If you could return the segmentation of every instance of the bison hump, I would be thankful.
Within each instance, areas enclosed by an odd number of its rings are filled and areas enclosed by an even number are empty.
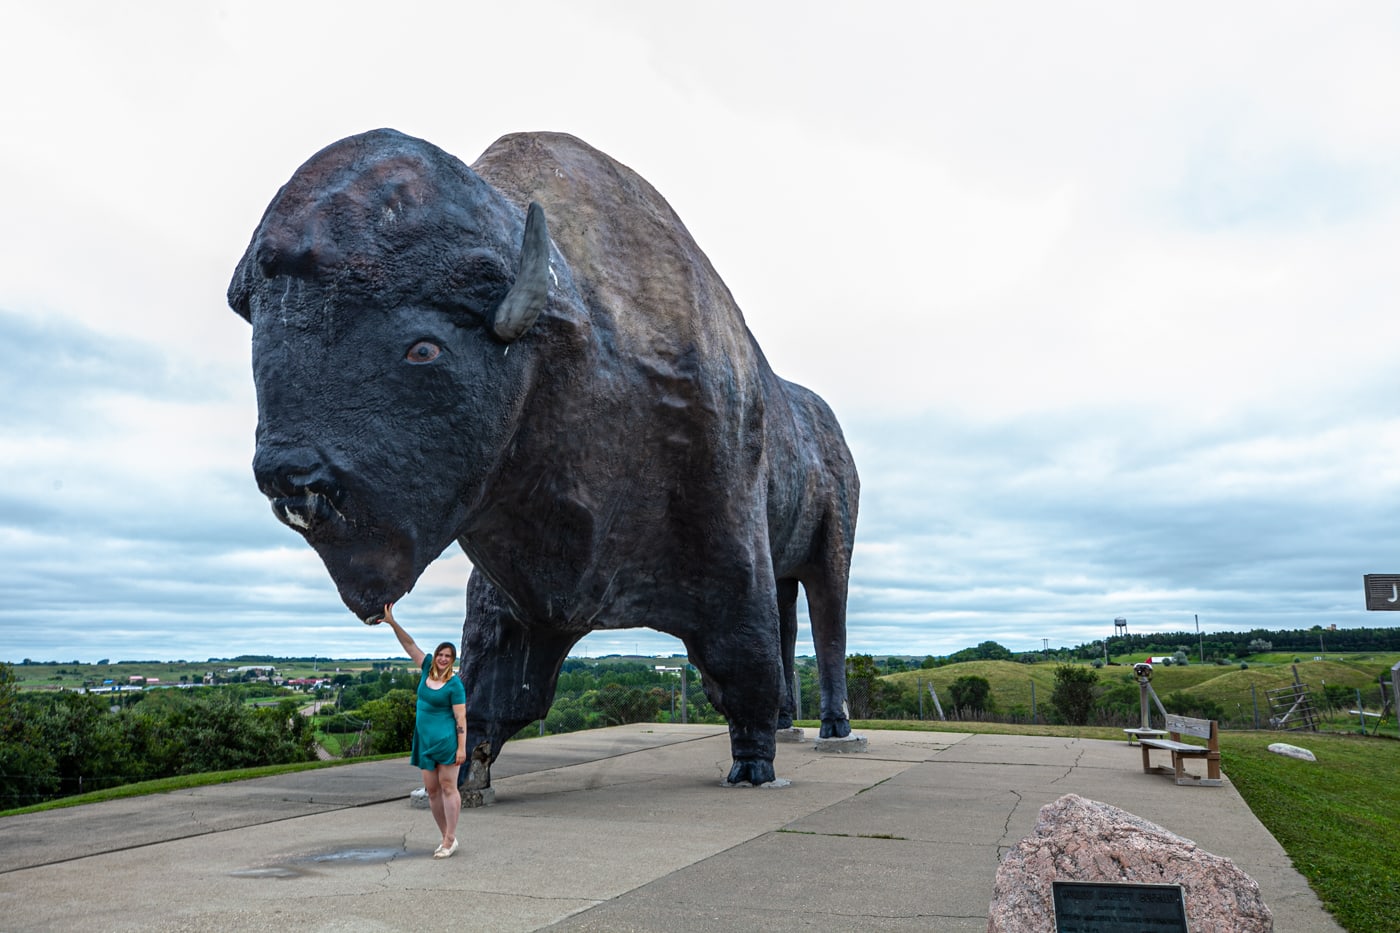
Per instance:
[[[644,354],[696,354],[708,359],[728,357],[732,365],[760,365],[741,313],[726,286],[666,200],[636,172],[573,136],[560,133],[521,133],[504,136],[489,147],[471,168],[520,208],[535,200],[545,208],[552,239],[567,261],[593,315],[606,315],[619,340]]]

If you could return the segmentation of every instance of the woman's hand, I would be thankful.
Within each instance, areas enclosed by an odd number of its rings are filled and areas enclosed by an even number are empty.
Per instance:
[[[459,766],[463,765],[467,759],[465,748],[459,746],[456,755],[454,765]]]

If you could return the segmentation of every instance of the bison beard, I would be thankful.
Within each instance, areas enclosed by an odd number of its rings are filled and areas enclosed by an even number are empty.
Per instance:
[[[577,640],[591,630],[647,626],[680,638],[730,729],[733,783],[772,781],[775,729],[791,725],[798,584],[807,594],[820,679],[822,736],[845,736],[845,603],[858,497],[858,477],[837,422],[820,397],[773,374],[727,289],[664,199],[631,170],[568,135],[518,134],[501,138],[471,167],[424,141],[381,129],[332,144],[300,167],[268,207],[229,285],[229,305],[251,322],[259,418],[254,473],[275,514],[316,548],[350,610],[366,620],[410,590],[427,565],[455,540],[472,561],[461,653],[469,710],[469,748],[485,742],[493,762],[507,738],[549,709],[561,663]]]

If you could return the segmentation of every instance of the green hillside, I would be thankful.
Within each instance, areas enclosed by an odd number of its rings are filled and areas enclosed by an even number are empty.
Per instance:
[[[1256,705],[1263,720],[1268,718],[1268,691],[1293,685],[1295,665],[1300,681],[1308,686],[1319,708],[1324,707],[1324,688],[1345,688],[1339,707],[1355,707],[1354,690],[1360,688],[1365,709],[1380,709],[1379,681],[1383,675],[1388,680],[1390,667],[1400,660],[1400,655],[1333,656],[1321,661],[1306,660],[1294,665],[1292,657],[1274,654],[1250,660],[1246,669],[1236,665],[1155,665],[1151,685],[1160,698],[1176,693],[1218,705],[1223,719],[1238,723],[1252,722]],[[932,683],[946,712],[951,714],[951,683],[963,676],[979,676],[989,681],[996,714],[1028,717],[1032,707],[1032,684],[1034,688],[1037,718],[1044,720],[1050,709],[1050,699],[1055,686],[1056,662],[1026,663],[979,660],[885,675],[880,680],[897,684],[909,692]],[[1096,668],[1101,688],[1135,689],[1136,682],[1128,662]],[[936,715],[929,706],[926,719]]]

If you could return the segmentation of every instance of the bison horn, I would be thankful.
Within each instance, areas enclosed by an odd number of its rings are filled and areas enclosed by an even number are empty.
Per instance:
[[[495,334],[503,341],[513,342],[530,328],[547,303],[550,278],[550,243],[544,211],[538,203],[531,202],[527,212],[519,271],[515,282],[495,312],[492,327]]]

